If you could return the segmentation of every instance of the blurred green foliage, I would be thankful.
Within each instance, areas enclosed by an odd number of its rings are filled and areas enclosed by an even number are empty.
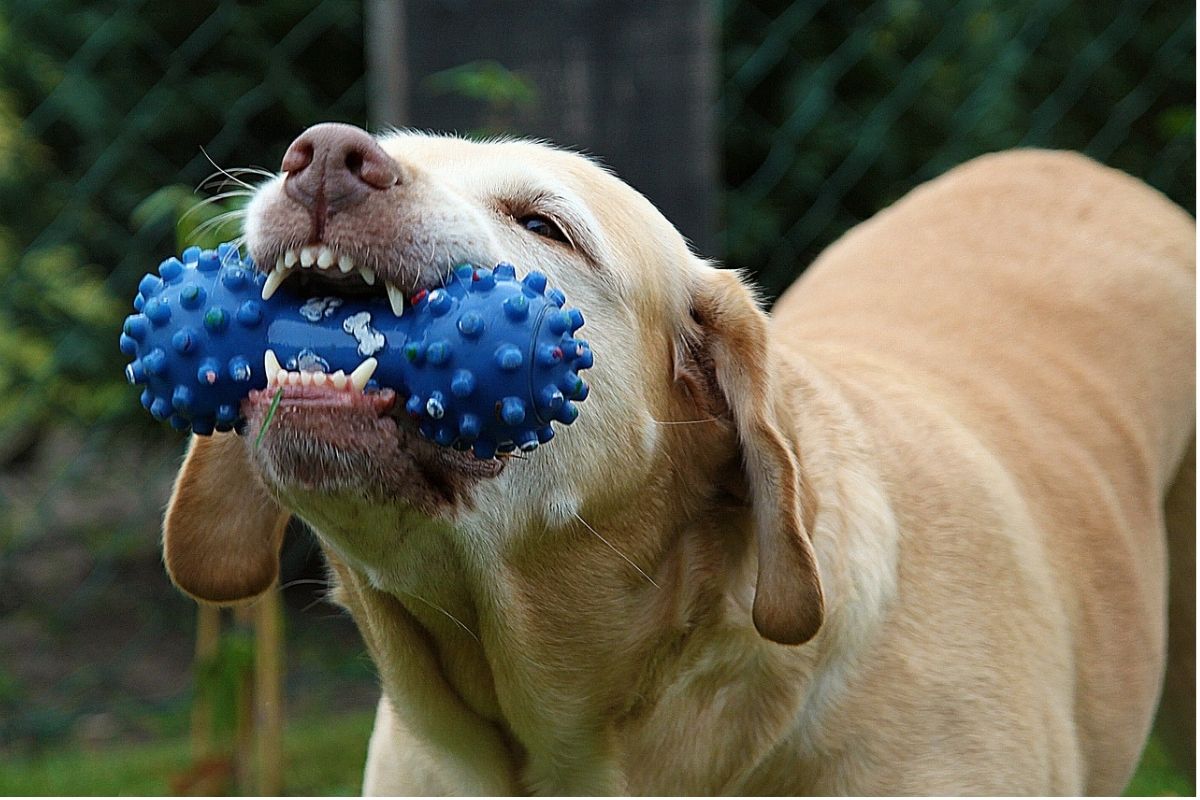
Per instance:
[[[1017,0],[1002,4],[981,0],[806,0],[722,0],[724,84],[722,94],[726,226],[724,236],[726,262],[753,271],[770,294],[777,293],[834,238],[922,182],[976,155],[1019,145],[1077,149],[1147,181],[1195,212],[1195,4],[1178,0],[1096,0],[1084,4],[1058,0]]]
[[[125,384],[116,337],[140,276],[189,243],[211,244],[234,237],[245,188],[262,177],[237,168],[256,166],[272,172],[297,131],[322,120],[366,124],[362,0],[179,0],[1,0],[0,5],[0,468],[0,651],[0,755],[88,734],[90,724],[124,737],[186,702],[191,603],[174,591],[162,571],[157,543],[159,519],[182,439],[166,436],[138,406],[137,392]],[[199,690],[228,695],[228,664],[238,653],[225,647],[226,659],[203,675]]]
[[[296,132],[309,124],[330,119],[365,124],[361,0],[272,0],[263,3],[125,0],[8,0],[0,6],[0,287],[0,461],[19,449],[50,419],[93,425],[128,421],[149,426],[121,376],[122,362],[115,336],[139,276],[187,241],[217,210],[188,211],[206,195],[194,190],[221,167],[267,162],[272,168]],[[209,240],[229,232],[218,229],[198,232]],[[224,178],[218,173],[212,190],[220,189]]]
[[[538,104],[538,89],[533,80],[520,72],[511,70],[494,60],[477,60],[426,76],[418,89],[434,96],[456,96],[473,102],[483,109],[483,124],[465,132],[469,137],[484,138],[513,134],[516,128],[520,112]]]
[[[232,740],[237,722],[238,705],[244,679],[253,668],[255,660],[255,640],[252,632],[238,627],[221,632],[217,650],[210,658],[199,661],[196,665],[196,695],[208,701],[213,712],[213,732],[218,740]]]
[[[466,63],[428,76],[424,81],[424,86],[433,94],[455,94],[465,98],[483,102],[493,109],[504,110],[515,107],[528,107],[537,100],[537,89],[532,80],[492,60],[485,60]]]
[[[172,777],[186,775],[192,766],[189,743],[183,736],[161,738],[152,743],[120,746],[96,751],[61,749],[39,755],[0,759],[0,796],[84,795],[109,795],[160,796],[173,794]],[[373,711],[329,715],[325,712],[289,723],[284,737],[285,773],[284,793],[296,796],[358,796],[361,792],[362,770],[373,721]]]

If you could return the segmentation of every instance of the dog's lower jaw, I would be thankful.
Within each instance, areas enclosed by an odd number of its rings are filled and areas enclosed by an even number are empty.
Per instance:
[[[271,417],[271,403],[246,401],[242,406],[247,418],[246,444],[252,461],[275,493],[303,499],[304,495],[357,497],[375,502],[388,503],[399,500],[428,516],[442,514],[468,502],[471,488],[480,480],[497,476],[503,468],[499,461],[482,461],[420,439],[408,424],[387,415],[395,395],[386,389],[379,400],[338,407],[293,405],[284,400]]]

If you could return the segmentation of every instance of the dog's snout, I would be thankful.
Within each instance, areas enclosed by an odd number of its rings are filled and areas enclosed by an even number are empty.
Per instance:
[[[317,217],[318,226],[322,225],[327,214],[359,204],[374,192],[386,190],[401,182],[402,171],[399,165],[387,155],[370,134],[352,125],[337,123],[322,123],[309,128],[294,140],[285,154],[281,167],[286,174],[284,189],[289,197],[312,211]]]

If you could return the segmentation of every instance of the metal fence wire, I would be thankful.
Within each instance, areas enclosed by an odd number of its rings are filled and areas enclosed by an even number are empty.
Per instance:
[[[362,0],[288,0],[161,3],[148,0],[0,0],[0,755],[55,742],[156,734],[164,724],[153,720],[186,704],[193,624],[190,604],[168,586],[157,552],[159,515],[181,447],[141,415],[122,380],[115,334],[139,275],[176,247],[176,215],[205,196],[192,191],[219,167],[274,164],[293,135],[318,120],[366,123]],[[721,24],[720,126],[723,139],[723,259],[754,274],[775,295],[830,241],[919,183],[976,154],[1023,144],[1077,149],[1147,180],[1193,212],[1195,205],[1195,6],[1173,0],[1014,0],[1003,4],[973,0],[721,0],[713,9]],[[303,635],[315,625],[310,610],[304,624],[289,626],[289,673],[294,686],[310,662],[320,681],[332,670],[370,682],[369,668],[346,666]],[[285,554],[284,580],[302,573],[312,544],[298,536]],[[144,207],[166,180],[183,186],[183,207]]]
[[[834,238],[917,185],[976,155],[1005,148],[1035,146],[1077,150],[1148,181],[1194,213],[1195,207],[1195,5],[1175,0],[1101,0],[1085,3],[1062,0],[1014,0],[1005,4],[980,0],[725,0],[721,7],[724,80],[721,91],[725,196],[724,256],[729,263],[754,271],[771,295],[779,291]]]
[[[151,736],[186,725],[194,619],[193,605],[169,586],[157,554],[159,519],[183,442],[146,426],[132,410],[113,339],[139,277],[177,247],[176,222],[187,210],[225,184],[223,176],[196,192],[220,168],[259,164],[270,169],[296,132],[316,120],[365,121],[361,0],[275,0],[264,3],[30,0],[0,2],[0,674],[0,755],[67,740],[86,743]],[[348,664],[334,664],[303,641],[293,637],[293,655],[336,672],[345,668],[368,685],[373,680],[349,634]],[[285,556],[285,571],[295,578],[312,543],[296,536]],[[326,606],[309,613],[337,623],[338,615]],[[157,193],[166,202],[148,209],[144,202]],[[164,182],[179,185],[164,195]]]

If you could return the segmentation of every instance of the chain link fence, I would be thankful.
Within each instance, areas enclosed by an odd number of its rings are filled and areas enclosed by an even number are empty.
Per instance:
[[[0,0],[0,756],[49,744],[156,735],[185,726],[193,629],[192,605],[170,587],[158,559],[158,521],[183,444],[143,417],[122,381],[115,335],[139,276],[180,243],[179,219],[229,179],[219,169],[257,164],[270,170],[298,130],[321,119],[367,123],[361,0],[154,3],[147,0]],[[1195,208],[1195,6],[1166,0],[962,2],[902,0],[722,0],[718,5],[723,69],[718,113],[723,137],[723,259],[751,271],[775,295],[832,239],[925,180],[981,152],[1026,145],[1074,148],[1145,179],[1191,210]],[[369,702],[373,679],[349,624],[337,611],[315,604],[321,580],[312,541],[297,531],[289,539],[283,572],[293,617],[304,609],[304,623],[289,627],[289,700],[331,684],[363,687],[359,698]],[[175,194],[162,194],[164,180],[178,183]],[[218,172],[208,191],[193,191]]]
[[[779,293],[831,240],[921,183],[974,156],[1001,149],[1031,146],[1078,150],[1147,181],[1195,213],[1195,5],[1177,0],[1099,0],[1082,4],[1058,0],[1016,0],[1004,4],[979,0],[789,0],[725,0],[721,6],[724,64],[720,115],[724,134],[725,226],[723,233],[726,261],[754,272],[771,295]]]
[[[142,419],[119,375],[122,359],[114,344],[133,285],[210,212],[196,203],[237,183],[222,168],[259,164],[271,169],[297,131],[319,119],[365,123],[361,0],[160,3],[147,0],[6,0],[0,8],[0,756],[68,740],[90,743],[151,737],[186,727],[195,607],[169,585],[158,556],[158,523],[183,444]],[[308,663],[326,684],[331,670],[366,687],[358,699],[369,703],[373,678],[349,623],[331,608],[316,608],[293,636],[290,681],[302,697]],[[296,609],[311,604],[321,587],[311,540],[298,530],[290,539],[283,572],[295,585],[288,595]],[[343,647],[347,657],[335,665],[316,640]]]

